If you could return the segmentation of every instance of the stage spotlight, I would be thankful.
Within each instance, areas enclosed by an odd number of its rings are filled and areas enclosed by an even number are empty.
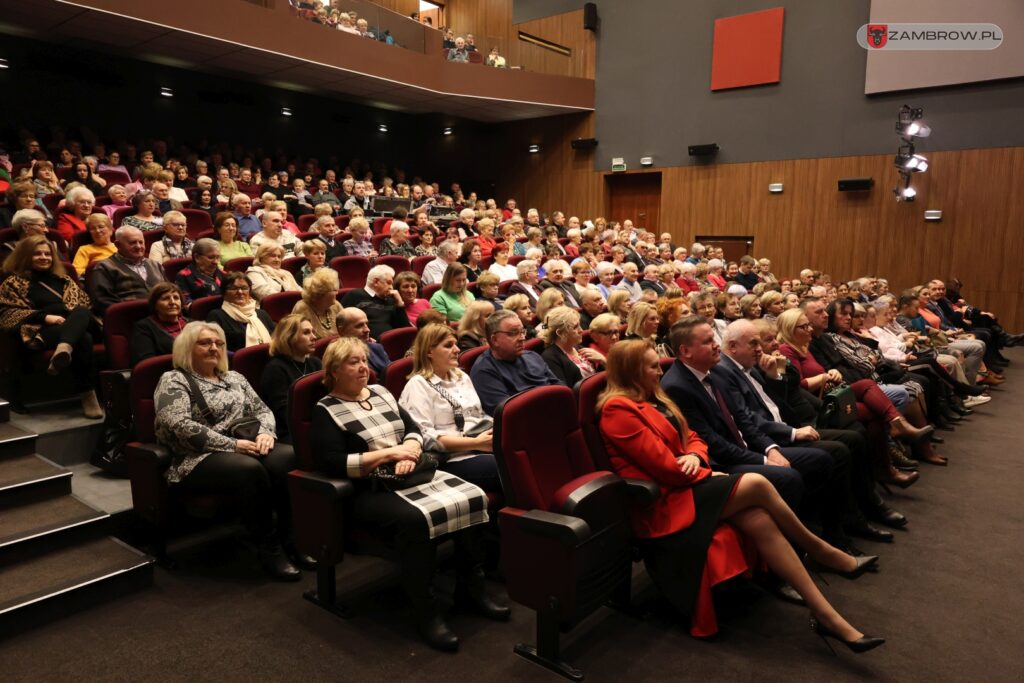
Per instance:
[[[923,109],[919,107],[913,108],[908,105],[904,105],[898,111],[898,118],[896,126],[896,132],[904,139],[909,140],[912,138],[924,138],[929,136],[931,132],[931,128],[919,120],[923,117]]]

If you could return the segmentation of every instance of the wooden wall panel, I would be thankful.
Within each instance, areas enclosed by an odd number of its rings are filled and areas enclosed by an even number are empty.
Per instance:
[[[377,4],[387,9],[391,10],[408,17],[412,13],[418,11],[419,5],[418,0],[372,0]],[[343,4],[338,6],[343,6]]]
[[[567,13],[514,25],[512,21],[512,0],[448,0],[445,5],[445,21],[459,35],[474,34],[478,47],[486,53],[496,41],[509,66],[521,66],[528,71],[594,79],[596,71],[596,40],[594,34],[583,29],[582,9]],[[519,40],[517,32],[521,31],[572,49],[572,55],[568,57]]]
[[[930,169],[914,178],[918,201],[898,204],[892,194],[897,178],[891,155],[827,158],[662,168],[661,230],[670,232],[678,244],[689,244],[695,235],[753,235],[755,255],[771,258],[777,275],[793,275],[805,266],[820,269],[841,280],[869,274],[887,277],[896,291],[935,278],[960,277],[970,300],[1000,314],[1010,331],[1024,331],[1024,275],[1019,256],[1024,253],[1024,185],[1024,147],[929,153]],[[513,166],[499,184],[502,197],[515,196],[522,206],[535,206],[543,211],[566,210],[591,218],[606,211],[607,195],[602,172],[580,170],[567,143],[574,137],[589,137],[592,115],[567,126],[557,118],[538,121],[533,132],[545,139],[544,160],[532,159]],[[876,187],[868,193],[837,192],[837,179],[847,177],[874,177]],[[939,224],[923,221],[924,209],[941,209],[945,215]],[[771,196],[767,189],[770,182],[784,182],[784,194]],[[559,124],[566,128],[561,135],[555,129]]]

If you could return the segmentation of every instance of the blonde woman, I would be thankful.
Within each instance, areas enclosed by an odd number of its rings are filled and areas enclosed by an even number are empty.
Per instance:
[[[457,338],[459,350],[463,352],[487,344],[485,326],[487,317],[495,311],[494,305],[487,301],[475,301],[468,306],[459,322]]]
[[[578,312],[567,306],[561,306],[549,312],[545,320],[545,328],[541,335],[546,346],[541,355],[554,375],[563,384],[571,388],[579,382],[595,373],[595,363],[605,360],[592,349],[579,349],[582,339],[582,331]]]
[[[656,306],[646,302],[638,302],[633,304],[627,317],[627,327],[624,340],[641,339],[654,343],[661,320]]]
[[[560,289],[550,288],[541,293],[537,301],[536,312],[536,320],[538,321],[537,330],[539,335],[546,327],[546,318],[552,310],[566,305],[564,296]]]
[[[271,242],[260,245],[255,254],[253,265],[249,267],[246,273],[252,285],[252,296],[258,301],[271,294],[283,291],[303,291],[290,272],[281,268],[285,253],[283,247]]]
[[[524,294],[515,294],[506,298],[502,306],[503,310],[508,310],[516,313],[523,325],[526,335],[526,339],[532,339],[537,337],[537,331],[534,325],[535,318],[533,309],[531,308],[529,298]]]
[[[343,307],[336,299],[339,288],[339,276],[333,269],[321,268],[305,279],[302,289],[302,300],[295,304],[292,313],[301,316],[312,323],[315,339],[323,339],[337,334],[336,319]]]
[[[413,370],[398,402],[417,423],[424,437],[426,449],[441,454],[442,468],[488,491],[500,491],[500,484],[493,454],[492,431],[493,421],[482,409],[480,399],[469,376],[460,370],[458,364],[459,350],[455,333],[445,325],[429,324],[418,333],[412,348]]]
[[[608,312],[618,316],[621,319],[627,319],[632,306],[632,295],[628,291],[620,289],[613,289],[608,298]]]

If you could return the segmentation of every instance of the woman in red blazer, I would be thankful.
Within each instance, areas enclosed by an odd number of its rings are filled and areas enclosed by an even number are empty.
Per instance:
[[[802,524],[764,476],[753,473],[729,475],[711,471],[706,444],[688,428],[680,411],[660,387],[661,370],[658,354],[647,341],[622,341],[611,348],[607,358],[607,387],[599,399],[600,430],[613,467],[620,476],[655,481],[661,488],[661,497],[649,507],[633,511],[633,531],[640,539],[646,567],[659,588],[679,611],[689,615],[692,636],[713,635],[717,630],[710,590],[714,585],[748,571],[759,555],[772,571],[798,591],[812,611],[812,628],[821,635],[834,637],[860,653],[884,643],[855,629],[832,607],[813,582],[786,537],[805,549],[814,560],[834,571],[853,577],[876,564],[877,557],[853,558],[814,535]]]

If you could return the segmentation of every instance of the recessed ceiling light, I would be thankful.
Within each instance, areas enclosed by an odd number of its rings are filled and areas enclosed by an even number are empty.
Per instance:
[[[453,135],[453,129],[450,127],[445,127],[443,130],[443,135],[449,136],[448,135]]]
[[[531,153],[539,153],[541,147],[537,144],[531,144],[527,150]]]
[[[291,109],[287,107],[283,107],[281,110],[281,114],[285,116],[292,116],[292,111]]]
[[[385,124],[380,124],[378,127],[378,131],[382,133],[387,133],[388,131],[388,126]]]
[[[166,97],[173,97],[174,95],[173,90],[168,87],[161,87],[160,91],[160,95]]]
[[[9,68],[9,64],[7,60],[8,59],[0,58],[0,69],[7,69]]]

